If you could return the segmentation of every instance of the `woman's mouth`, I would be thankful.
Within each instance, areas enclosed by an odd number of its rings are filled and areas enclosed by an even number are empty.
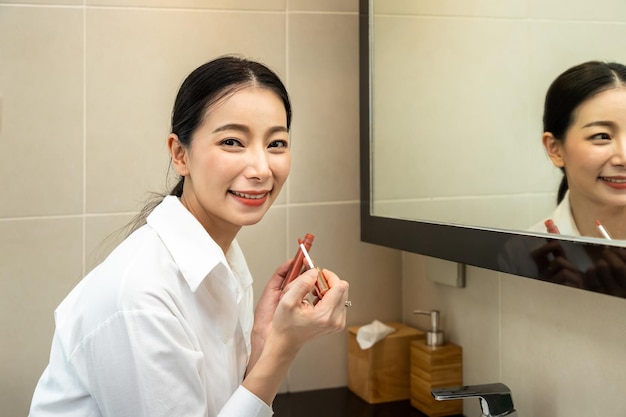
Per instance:
[[[269,196],[269,192],[240,192],[232,190],[228,191],[240,202],[246,205],[251,206],[258,206],[263,205]]]
[[[602,181],[608,186],[617,189],[626,189],[626,178],[622,177],[607,177],[599,176],[601,177],[597,177]]]

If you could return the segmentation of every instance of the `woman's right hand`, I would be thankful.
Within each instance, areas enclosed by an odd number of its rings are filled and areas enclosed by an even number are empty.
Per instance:
[[[308,300],[308,295],[314,287],[317,279],[317,270],[313,269],[305,272],[291,282],[286,286],[274,312],[271,325],[260,356],[243,381],[243,386],[268,404],[272,403],[281,383],[300,348],[307,342],[318,336],[339,331],[345,327],[347,307],[345,303],[348,299],[348,283],[329,270],[322,270],[330,287],[321,300],[314,305]]]
[[[313,289],[317,280],[318,271],[314,269],[306,271],[286,286],[280,301],[274,313],[271,336],[280,347],[287,354],[295,353],[308,341],[320,335],[332,333],[342,330],[345,326],[347,309],[345,303],[348,299],[349,284],[339,278],[336,274],[329,270],[322,270],[328,284],[329,288],[322,298],[315,304],[310,303],[308,295]]]

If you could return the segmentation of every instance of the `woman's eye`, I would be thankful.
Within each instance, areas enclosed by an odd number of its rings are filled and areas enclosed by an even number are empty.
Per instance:
[[[605,133],[599,133],[592,136],[591,135],[591,139],[608,140],[612,139],[611,138],[609,134]]]
[[[271,142],[270,143],[268,147],[271,148],[284,148],[288,147],[288,144],[286,140],[275,140]]]
[[[233,138],[228,138],[221,141],[220,144],[225,146],[230,147],[242,146],[241,142],[237,139]]]

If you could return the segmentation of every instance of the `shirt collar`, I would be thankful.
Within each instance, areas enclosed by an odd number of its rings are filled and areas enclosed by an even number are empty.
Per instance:
[[[222,264],[227,269],[238,286],[237,291],[239,300],[244,289],[252,284],[252,279],[239,246],[234,239],[225,257],[221,249],[192,214],[187,210],[176,196],[166,196],[147,218],[147,224],[155,230],[174,259],[191,290],[195,292],[202,282],[218,264]],[[231,271],[230,265],[235,265],[235,271]]]

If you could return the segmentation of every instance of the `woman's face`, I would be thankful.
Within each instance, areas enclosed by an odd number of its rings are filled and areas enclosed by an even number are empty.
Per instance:
[[[186,176],[181,200],[211,234],[225,232],[229,234],[238,231],[241,226],[254,224],[260,221],[278,195],[287,178],[290,168],[289,134],[286,122],[286,111],[282,100],[271,90],[255,87],[246,87],[211,105],[207,111],[204,121],[194,133],[189,148],[177,147],[175,134],[170,136],[170,147],[173,161],[179,174]]]
[[[626,206],[626,87],[619,87],[600,92],[581,104],[575,112],[573,122],[567,132],[563,142],[552,140],[544,134],[544,143],[554,166],[565,168],[570,192],[571,201],[579,201],[585,204],[599,206]]]

